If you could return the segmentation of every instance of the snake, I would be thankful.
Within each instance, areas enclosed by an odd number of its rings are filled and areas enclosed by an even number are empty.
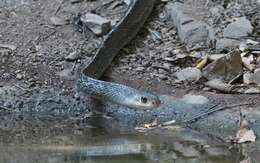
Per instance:
[[[125,14],[110,32],[106,35],[104,39],[90,63],[82,70],[79,78],[77,81],[76,88],[78,92],[82,92],[92,97],[108,101],[131,108],[136,109],[151,109],[158,108],[160,104],[160,100],[157,94],[148,91],[138,90],[134,88],[121,84],[100,80],[100,78],[112,62],[121,49],[129,43],[137,34],[142,27],[149,16],[153,9],[155,4],[155,0],[131,0],[126,13]]]

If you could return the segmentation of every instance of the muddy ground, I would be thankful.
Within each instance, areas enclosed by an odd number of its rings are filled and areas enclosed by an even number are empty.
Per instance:
[[[94,106],[89,104],[92,100],[88,98],[78,99],[75,95],[75,83],[83,67],[89,63],[102,39],[102,37],[97,37],[89,31],[79,27],[76,22],[79,13],[92,12],[105,17],[115,22],[119,20],[128,7],[121,1],[104,1],[100,0],[92,1],[84,1],[77,3],[71,3],[70,1],[36,0],[18,1],[5,0],[0,2],[0,44],[14,45],[10,48],[1,48],[0,51],[0,115],[0,129],[8,133],[17,132],[17,129],[24,131],[29,128],[37,131],[37,127],[50,127],[50,130],[57,131],[69,126],[73,126],[77,130],[88,123],[86,118],[99,109]],[[185,67],[195,66],[196,62],[191,60],[186,61],[182,63],[172,63],[165,60],[166,56],[174,58],[177,54],[184,53],[190,53],[185,50],[184,44],[180,42],[175,28],[172,23],[165,14],[164,3],[157,3],[155,8],[145,26],[131,43],[122,50],[111,66],[104,75],[103,79],[120,83],[140,89],[147,90],[160,94],[165,94],[180,97],[188,93],[201,94],[207,96],[213,102],[221,103],[221,105],[246,102],[259,99],[260,95],[230,94],[223,94],[212,90],[204,89],[203,81],[193,82],[178,82],[174,74],[178,69]],[[66,19],[69,23],[65,25],[57,26],[53,25],[50,21],[50,17],[55,15]],[[74,52],[79,54],[77,59],[73,61],[67,61],[65,57]],[[150,31],[155,31],[159,33],[161,37],[158,41]],[[41,119],[40,113],[48,113],[47,117],[45,116]],[[251,109],[260,109],[256,104]],[[19,132],[18,137],[22,135]],[[249,109],[244,107],[241,109]]]

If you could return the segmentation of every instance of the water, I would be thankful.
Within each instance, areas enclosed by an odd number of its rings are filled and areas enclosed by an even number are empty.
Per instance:
[[[0,162],[7,163],[95,163],[155,163],[159,162],[166,163],[233,163],[238,162],[244,158],[236,149],[229,149],[229,146],[218,139],[212,137],[189,129],[177,128],[170,130],[164,130],[158,129],[151,132],[140,133],[129,131],[126,129],[118,129],[114,126],[103,121],[99,117],[96,121],[92,120],[93,126],[82,123],[80,128],[78,127],[63,124],[60,126],[53,125],[48,127],[37,127],[33,128],[29,127],[16,128],[1,130],[0,137]]]

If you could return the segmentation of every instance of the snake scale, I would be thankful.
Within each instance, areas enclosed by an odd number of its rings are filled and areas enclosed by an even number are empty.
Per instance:
[[[132,0],[128,10],[126,13],[116,26],[111,30],[105,38],[90,64],[88,65],[82,70],[81,75],[77,82],[77,90],[93,97],[99,98],[113,102],[119,104],[132,108],[139,109],[150,109],[157,108],[160,103],[159,97],[151,92],[143,91],[138,90],[121,84],[99,80],[99,79],[107,68],[108,68],[112,61],[121,49],[131,41],[136,35],[142,27],[153,9],[156,0]]]

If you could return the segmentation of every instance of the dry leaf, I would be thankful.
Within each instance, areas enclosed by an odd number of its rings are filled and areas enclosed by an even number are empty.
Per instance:
[[[171,125],[175,124],[177,122],[175,120],[171,120],[171,121],[164,122],[162,125],[164,126]]]
[[[253,64],[254,59],[253,55],[246,56],[242,54],[244,53],[242,53],[241,55],[243,66],[244,64],[244,67],[251,71],[253,71],[255,68],[255,64]]]
[[[208,56],[207,56],[199,62],[196,66],[196,68],[200,69],[201,70],[205,67],[208,61]]]
[[[248,158],[246,159],[239,162],[241,163],[253,163],[251,159],[252,158]]]
[[[144,124],[144,128],[151,129],[153,127],[157,126],[158,124],[158,120],[156,119],[151,123]]]
[[[143,127],[135,127],[135,131],[136,130],[139,132],[146,132],[147,130],[147,128]]]
[[[255,142],[256,138],[256,136],[253,130],[251,129],[243,128],[245,129],[240,129],[237,134],[236,137],[236,138],[237,141],[235,142],[240,143],[251,142]]]
[[[240,113],[240,125],[239,129],[240,128],[236,135],[235,142],[237,143],[254,142],[255,142],[256,138],[256,136],[253,130],[249,128],[249,123],[246,119],[244,115],[243,116],[241,112]]]

